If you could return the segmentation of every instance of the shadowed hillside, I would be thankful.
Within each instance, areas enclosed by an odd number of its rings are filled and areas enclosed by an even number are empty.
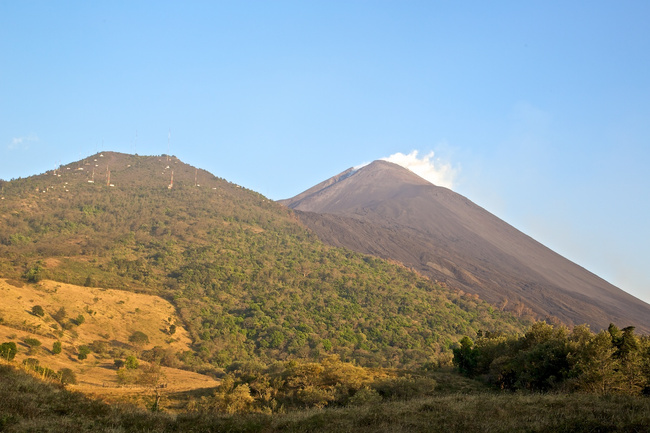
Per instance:
[[[519,314],[528,311],[540,318],[556,317],[569,324],[587,323],[598,329],[606,328],[611,321],[621,325],[633,325],[644,332],[650,332],[650,306],[552,251],[462,196],[447,189],[435,186],[404,168],[385,161],[376,161],[357,171],[350,169],[292,198],[280,202],[298,211],[299,218],[326,243],[401,262],[437,280],[478,295],[494,304]]]

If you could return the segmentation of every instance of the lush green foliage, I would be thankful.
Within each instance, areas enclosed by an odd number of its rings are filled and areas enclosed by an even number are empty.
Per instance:
[[[634,326],[620,330],[612,324],[609,329],[595,334],[585,326],[578,326],[569,331],[566,327],[548,325],[544,322],[537,322],[523,337],[508,336],[498,333],[482,333],[474,343],[465,336],[458,348],[454,349],[454,362],[461,372],[471,377],[479,377],[503,389],[543,391],[556,390],[573,391],[577,390],[598,393],[622,393],[650,395],[650,338],[646,336],[640,337],[634,334]]]
[[[30,278],[27,274],[82,285],[142,291],[158,294],[173,302],[194,342],[193,351],[181,355],[184,364],[198,368],[223,368],[236,361],[258,360],[266,364],[285,359],[319,359],[332,353],[367,366],[415,366],[429,362],[450,361],[450,346],[464,334],[475,334],[479,329],[522,333],[525,323],[473,297],[442,287],[397,264],[323,245],[285,208],[256,194],[172,159],[108,154],[103,159],[97,155],[47,174],[5,183],[5,200],[0,202],[0,275]],[[101,182],[89,183],[92,168],[97,173],[106,173],[108,163],[114,188]],[[51,315],[65,329],[71,329],[64,310]],[[174,188],[168,189],[170,171],[174,169]],[[198,172],[199,187],[193,182]]]

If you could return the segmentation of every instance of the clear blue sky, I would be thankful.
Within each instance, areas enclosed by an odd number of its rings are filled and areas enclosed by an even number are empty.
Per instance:
[[[170,152],[186,162],[276,199],[289,197],[349,167],[398,153],[419,151],[419,158],[435,153],[427,162],[447,169],[456,190],[543,243],[632,294],[650,302],[650,174],[650,1],[511,1],[507,2],[365,1],[111,1],[0,1],[0,178],[9,179],[37,174],[104,149],[149,155],[166,153],[171,130]]]

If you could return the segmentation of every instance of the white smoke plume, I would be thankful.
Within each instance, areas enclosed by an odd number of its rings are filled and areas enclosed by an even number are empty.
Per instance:
[[[32,133],[27,136],[14,137],[11,142],[7,147],[10,150],[21,148],[26,150],[29,149],[29,144],[33,142],[38,142],[39,140],[38,136]]]
[[[453,189],[458,170],[452,166],[449,162],[443,161],[439,158],[434,158],[433,150],[419,159],[417,150],[413,150],[410,154],[404,154],[399,152],[382,159],[383,160],[394,163],[406,168],[435,185]]]

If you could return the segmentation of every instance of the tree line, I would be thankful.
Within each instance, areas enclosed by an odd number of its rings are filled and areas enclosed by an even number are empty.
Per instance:
[[[460,342],[460,346],[454,349],[453,362],[461,373],[473,378],[477,378],[504,390],[559,391],[574,391],[596,393],[613,393],[650,395],[650,337],[636,335],[632,326],[620,329],[612,323],[607,330],[594,333],[585,325],[577,326],[570,330],[564,326],[555,326],[542,322],[537,322],[522,336],[507,336],[500,333],[479,333],[475,342],[465,336]]]

